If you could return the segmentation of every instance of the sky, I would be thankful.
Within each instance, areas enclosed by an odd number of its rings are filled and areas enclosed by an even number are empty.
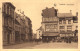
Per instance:
[[[72,14],[75,15],[76,13],[77,11],[78,13],[78,7],[77,9],[78,2],[77,4],[78,0],[4,0],[6,1],[0,0],[0,3],[5,2],[11,2],[16,8],[16,10],[21,9],[21,11],[24,11],[24,14],[31,19],[32,23],[33,34],[34,33],[36,33],[36,30],[41,26],[42,18],[41,14],[43,9],[45,9],[47,6],[48,8],[55,7],[57,10],[58,8],[58,13],[70,13],[70,10],[72,10]],[[56,6],[53,5],[56,4]],[[62,4],[63,4],[63,5],[62,6]],[[65,5],[64,6],[64,4],[65,4]]]

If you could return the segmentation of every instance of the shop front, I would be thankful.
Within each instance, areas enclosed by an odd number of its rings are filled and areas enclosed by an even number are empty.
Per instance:
[[[74,36],[74,33],[70,32],[66,32],[64,33],[60,33],[60,36],[63,41],[68,43],[72,43],[71,42]]]
[[[55,32],[47,32],[43,34],[42,37],[43,42],[49,42],[55,40],[57,40],[57,36],[58,38],[59,36],[58,32],[54,33]]]

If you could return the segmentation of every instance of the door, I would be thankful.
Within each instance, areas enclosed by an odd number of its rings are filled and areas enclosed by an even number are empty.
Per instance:
[[[7,37],[7,42],[9,45],[10,41],[10,34],[8,34]]]

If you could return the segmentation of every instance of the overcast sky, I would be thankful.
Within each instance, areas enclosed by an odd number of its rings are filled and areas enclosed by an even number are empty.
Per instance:
[[[55,6],[53,5],[56,4],[56,7],[54,8],[58,9],[58,13],[63,13],[61,12],[66,13],[66,12],[69,13],[71,9],[74,16],[78,10],[77,7],[77,0],[8,0],[10,2],[13,3],[13,4],[16,8],[16,10],[20,9],[25,12],[23,13],[30,18],[32,22],[32,28],[34,33],[36,33],[36,30],[41,26],[42,16],[41,17],[42,10],[46,8],[46,7],[50,8]],[[0,2],[4,2],[7,1],[7,0],[3,1],[0,0]],[[65,4],[66,5],[61,5],[61,4]]]

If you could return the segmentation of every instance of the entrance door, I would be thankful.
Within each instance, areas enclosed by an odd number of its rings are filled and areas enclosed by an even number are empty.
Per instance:
[[[9,45],[10,41],[10,34],[8,34],[7,37],[7,42]]]
[[[17,44],[20,40],[20,35],[18,31],[16,31],[15,34],[15,41]]]

